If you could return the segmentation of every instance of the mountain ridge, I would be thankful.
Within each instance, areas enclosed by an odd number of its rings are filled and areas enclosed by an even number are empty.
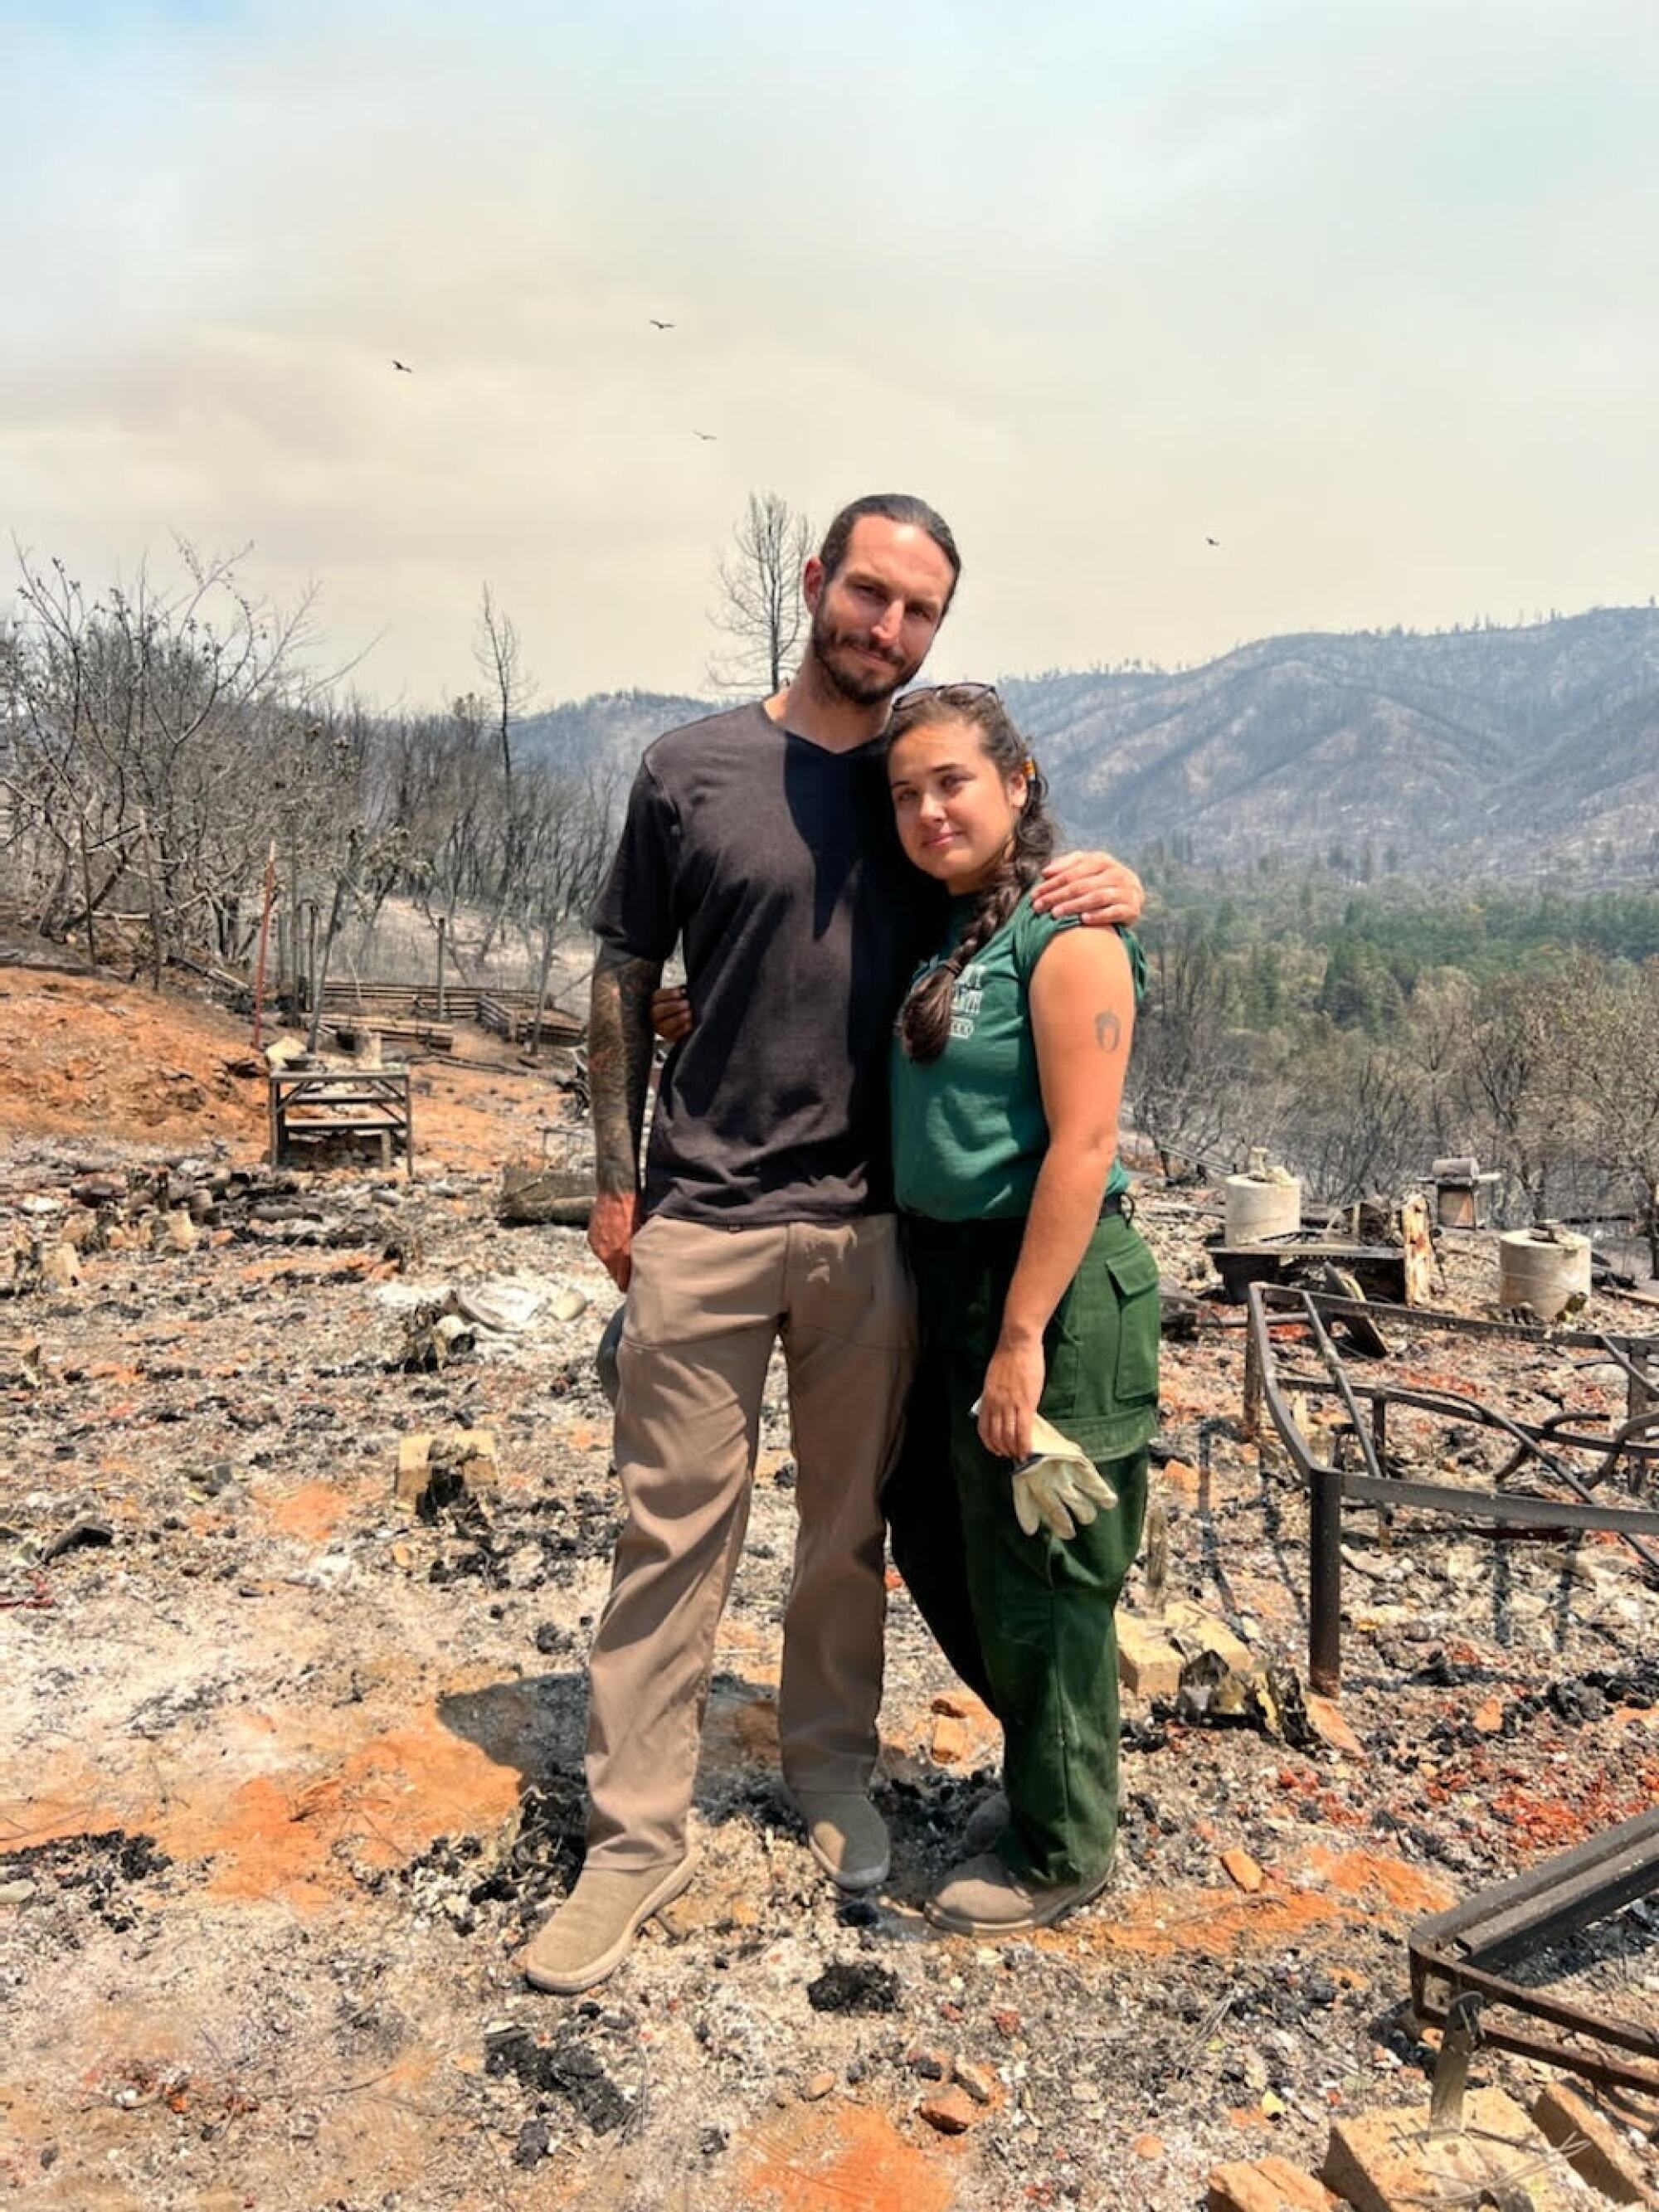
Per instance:
[[[1659,608],[1601,608],[1512,629],[1484,626],[1447,632],[1302,632],[1250,641],[1194,669],[1062,671],[1002,679],[1001,691],[1047,772],[1068,836],[1127,854],[1172,838],[1198,863],[1244,866],[1269,853],[1288,860],[1324,858],[1333,846],[1391,851],[1407,872],[1546,873],[1594,864],[1619,878],[1650,875],[1659,857]],[[720,702],[632,690],[568,703],[520,725],[525,741],[575,769],[602,770],[624,786],[644,746],[662,730],[718,709]]]

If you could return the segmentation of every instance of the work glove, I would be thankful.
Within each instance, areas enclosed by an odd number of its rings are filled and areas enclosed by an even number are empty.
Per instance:
[[[1099,1510],[1117,1504],[1117,1493],[1081,1449],[1038,1414],[1032,1417],[1032,1453],[1013,1468],[1012,1480],[1012,1500],[1017,1520],[1024,1534],[1035,1536],[1042,1527],[1060,1541],[1071,1540],[1079,1527],[1091,1524]]]

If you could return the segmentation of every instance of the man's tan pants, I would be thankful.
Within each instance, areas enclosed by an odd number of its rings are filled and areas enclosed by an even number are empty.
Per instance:
[[[785,1622],[778,1717],[785,1778],[793,1790],[858,1791],[867,1786],[877,1753],[885,1601],[880,1486],[895,1453],[915,1355],[913,1301],[891,1215],[841,1223],[728,1231],[654,1217],[635,1238],[619,1367],[615,1455],[628,1512],[590,1662],[588,1865],[635,1870],[682,1857],[719,1625],[745,1535],[768,1358],[781,1340],[787,1368],[799,1524]]]

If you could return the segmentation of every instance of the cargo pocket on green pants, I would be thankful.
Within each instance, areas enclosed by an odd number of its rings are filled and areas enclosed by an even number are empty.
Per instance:
[[[1135,1451],[1156,1430],[1160,1316],[1157,1263],[1150,1249],[1126,1220],[1109,1215],[1097,1228],[1049,1328],[1048,1383],[1040,1403],[1042,1414],[1099,1462]]]

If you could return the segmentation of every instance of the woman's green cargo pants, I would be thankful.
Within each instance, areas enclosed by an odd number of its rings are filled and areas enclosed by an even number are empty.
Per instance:
[[[1069,1540],[1022,1532],[1013,1510],[1010,1464],[984,1450],[970,1409],[982,1386],[1024,1227],[1023,1220],[948,1224],[905,1218],[921,1328],[921,1352],[902,1451],[884,1494],[896,1565],[949,1660],[1003,1724],[1006,1785],[1012,1820],[999,1851],[1018,1879],[1042,1887],[1097,1880],[1111,1863],[1116,1825],[1119,1716],[1113,1609],[1141,1539],[1149,1437],[1156,1427],[1159,1313],[1156,1261],[1128,1219],[1118,1211],[1105,1212],[1046,1334],[1042,1416],[1089,1453],[1119,1500]]]

